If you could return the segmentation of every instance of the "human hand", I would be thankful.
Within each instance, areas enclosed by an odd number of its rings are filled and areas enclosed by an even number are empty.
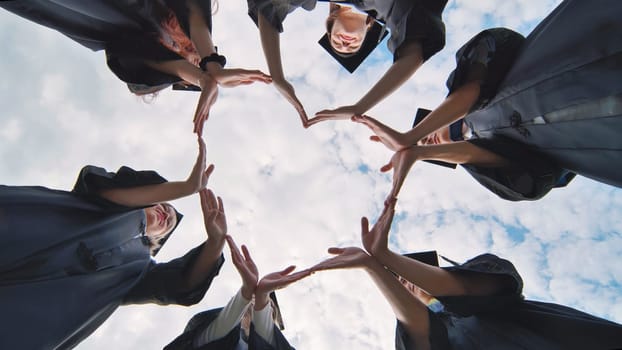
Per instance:
[[[350,119],[352,116],[360,114],[364,112],[358,105],[353,105],[349,106],[345,106],[339,107],[335,109],[327,109],[317,112],[314,118],[309,119],[309,126],[328,120],[337,120]]]
[[[389,163],[380,168],[381,172],[387,172],[392,169],[394,170],[393,177],[393,184],[392,189],[386,201],[396,198],[410,169],[417,159],[417,146],[412,146],[412,147],[396,152],[392,157]]]
[[[231,252],[232,261],[242,279],[242,294],[245,299],[250,300],[256,289],[258,281],[258,270],[255,263],[254,263],[246,246],[242,244],[242,253],[241,253],[232,237],[227,234],[226,240]]]
[[[357,247],[352,247],[342,248],[332,247],[328,249],[328,253],[335,255],[335,257],[327,259],[317,264],[310,269],[312,272],[335,269],[358,268],[367,266],[367,265],[372,259],[370,255],[362,249]]]
[[[396,152],[406,148],[412,145],[407,139],[406,134],[398,132],[373,118],[365,115],[355,115],[350,118],[354,122],[368,126],[375,135],[371,136],[370,140],[381,143],[391,150]]]
[[[211,190],[203,189],[199,192],[200,196],[201,205],[207,237],[209,241],[214,241],[216,245],[224,244],[225,237],[227,232],[227,225],[223,202],[220,197],[217,198]]]
[[[255,292],[256,300],[261,300],[265,298],[273,291],[281,289],[310,275],[311,271],[308,269],[293,273],[295,266],[291,265],[283,270],[271,273],[260,279],[257,285]]]
[[[363,245],[367,252],[373,256],[380,255],[388,250],[388,237],[393,218],[395,211],[395,205],[397,201],[394,197],[391,199],[386,201],[383,211],[371,230],[369,230],[369,223],[367,218],[364,216],[361,220],[361,237]]]
[[[203,127],[205,122],[209,117],[209,112],[212,106],[216,102],[218,95],[218,85],[216,81],[207,74],[203,74],[199,82],[201,89],[201,93],[198,102],[193,121],[194,125],[194,130],[192,131],[200,136],[202,135]]]
[[[302,104],[296,96],[295,91],[293,87],[290,83],[283,79],[277,79],[273,81],[274,85],[281,94],[290,104],[291,103],[298,113],[304,128],[306,128],[309,126],[308,122],[308,118],[305,110]]]
[[[189,195],[200,191],[206,187],[210,176],[213,171],[215,167],[212,163],[206,167],[206,146],[203,139],[199,136],[197,138],[199,146],[199,150],[196,161],[193,167],[189,176],[185,182],[186,186],[188,189]]]
[[[272,79],[270,76],[258,70],[250,70],[238,68],[226,69],[222,68],[218,63],[210,63],[208,66],[208,72],[219,85],[225,87],[235,87],[241,85],[248,85],[256,82],[271,83]]]

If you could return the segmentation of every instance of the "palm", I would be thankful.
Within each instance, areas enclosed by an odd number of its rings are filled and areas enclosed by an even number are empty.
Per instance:
[[[204,189],[200,191],[201,205],[204,218],[205,229],[209,238],[221,241],[225,238],[227,231],[227,225],[224,210],[224,205],[220,197],[217,198],[211,190]]]
[[[371,230],[369,230],[369,224],[367,218],[363,217],[361,221],[361,232],[362,242],[365,248],[370,254],[375,255],[388,250],[388,237],[394,214],[396,201],[394,198],[384,203],[385,205],[383,211]]]
[[[232,261],[242,279],[243,286],[252,293],[256,287],[258,280],[258,270],[246,246],[242,245],[242,254],[231,236],[227,236],[227,243],[230,249]]]
[[[251,84],[255,82],[260,82],[269,83],[272,81],[270,76],[258,70],[249,70],[237,68],[232,69],[221,69],[210,73],[214,78],[218,84],[224,87],[235,87],[241,85],[246,85]]]
[[[335,257],[322,261],[311,268],[312,271],[318,271],[336,269],[353,268],[364,267],[370,257],[365,251],[358,247],[338,248],[329,248],[328,252],[336,255]]]
[[[298,113],[304,128],[308,127],[308,118],[302,104],[296,96],[295,91],[293,87],[290,83],[285,80],[274,80],[274,85],[283,97],[295,108]]]
[[[296,266],[289,266],[289,267],[281,271],[271,273],[265,276],[258,282],[256,292],[258,294],[268,294],[275,290],[281,289],[297,281],[310,275],[310,270],[303,270],[292,274],[292,273]]]
[[[330,120],[340,120],[349,119],[353,116],[360,113],[357,106],[345,106],[334,109],[326,109],[316,113],[314,118],[309,120],[309,126],[325,121]]]
[[[353,116],[352,121],[366,125],[376,135],[369,138],[373,141],[380,142],[393,151],[399,151],[409,146],[408,141],[405,134],[398,132],[375,119],[367,116]]]
[[[195,113],[193,121],[194,125],[194,132],[198,134],[199,136],[202,135],[203,127],[205,122],[209,117],[209,112],[212,105],[216,102],[218,95],[218,86],[215,80],[208,76],[204,76],[201,80],[201,92]]]
[[[190,174],[186,181],[191,187],[192,194],[198,192],[206,187],[210,176],[214,169],[214,165],[206,166],[206,146],[202,138],[199,136],[198,138],[199,150],[196,161]]]
[[[393,155],[389,163],[388,163],[381,168],[381,172],[386,172],[392,169],[394,170],[393,177],[393,185],[389,198],[396,198],[411,167],[417,159],[417,148],[415,146],[397,152]]]

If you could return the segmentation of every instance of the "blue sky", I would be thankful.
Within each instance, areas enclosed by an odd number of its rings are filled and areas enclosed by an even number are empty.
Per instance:
[[[296,263],[301,269],[325,258],[328,246],[359,245],[360,216],[368,216],[373,222],[391,185],[390,176],[377,171],[392,155],[384,147],[368,141],[369,130],[348,121],[322,123],[307,130],[300,128],[298,116],[271,86],[258,85],[222,90],[205,129],[209,161],[217,165],[209,186],[225,200],[231,236],[248,245],[262,274]],[[70,189],[81,166],[92,163],[112,170],[126,164],[138,169],[157,169],[170,180],[185,179],[193,163],[197,149],[191,122],[197,97],[196,93],[164,91],[149,105],[129,93],[124,85],[107,69],[103,53],[89,51],[57,33],[0,10],[0,71],[0,102],[2,106],[0,134],[0,183]],[[460,169],[450,170],[423,163],[415,165],[402,190],[391,237],[393,247],[401,252],[435,249],[452,260],[462,261],[488,250],[514,262],[525,280],[525,295],[529,298],[565,304],[622,323],[622,264],[617,263],[622,253],[622,190],[578,177],[565,189],[555,189],[541,201],[516,203],[499,200]],[[390,308],[365,274],[358,271],[334,271],[315,275],[278,293],[286,324],[285,336],[299,349],[391,349],[395,322]],[[488,26],[507,26],[525,34],[559,2],[538,0],[472,1],[450,0],[443,17],[447,25],[447,47],[424,65],[407,84],[368,113],[398,129],[407,130],[417,107],[434,108],[446,95],[445,80],[454,66],[454,52],[468,39]],[[390,65],[385,46],[353,75],[339,68],[315,42],[322,32],[324,9],[319,6],[314,12],[296,11],[286,20],[282,43],[284,67],[308,113],[355,102]],[[122,307],[78,349],[111,349],[160,348],[178,335],[194,313],[224,305],[240,286],[239,278],[228,262],[203,301],[192,308],[145,306]],[[266,69],[256,29],[246,14],[245,1],[221,2],[219,13],[214,18],[214,40],[232,67]],[[174,238],[165,246],[157,258],[168,261],[205,240],[197,198],[191,197],[174,203],[186,216]]]

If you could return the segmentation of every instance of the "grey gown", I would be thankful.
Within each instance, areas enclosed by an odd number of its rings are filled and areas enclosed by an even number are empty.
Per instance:
[[[73,192],[63,191],[34,186],[0,186],[0,311],[0,349],[63,349],[72,348],[89,335],[120,305],[146,303],[191,305],[201,300],[224,261],[222,257],[199,286],[191,290],[181,290],[181,285],[185,275],[202,248],[197,247],[182,257],[163,264],[157,264],[151,259],[149,246],[144,236],[145,216],[142,208],[128,208],[107,201],[95,195],[99,189],[159,183],[166,181],[154,172],[137,172],[125,167],[115,174],[96,167],[84,167]]]
[[[525,160],[528,164],[531,153],[548,160],[552,167],[585,176],[604,183],[622,187],[622,169],[619,165],[622,159],[622,43],[619,39],[622,30],[622,2],[615,0],[586,1],[582,0],[565,0],[530,33],[517,59],[501,84],[497,93],[485,108],[471,113],[465,117],[465,121],[477,138],[474,143],[513,161]],[[473,167],[475,173],[484,174],[480,182],[502,196],[515,197],[514,200],[540,198],[539,193],[525,193],[514,189],[512,184],[493,172]],[[564,181],[568,178],[556,171],[550,171],[549,188],[556,185],[556,177]],[[501,143],[508,147],[498,147]]]
[[[442,310],[435,312],[429,310],[430,333],[429,338],[432,350],[555,350],[610,350],[622,348],[622,325],[562,305],[522,299],[523,280],[511,262],[491,254],[482,254],[462,264],[443,268],[458,274],[470,274],[479,273],[502,276],[508,281],[503,291],[494,296],[468,296],[436,297],[445,306]],[[403,325],[398,321],[396,332],[396,350],[414,350],[418,347],[407,334]]]
[[[164,350],[259,350],[295,350],[288,342],[278,327],[274,325],[274,340],[277,346],[273,346],[267,342],[259,335],[255,332],[253,323],[250,328],[249,337],[246,337],[239,323],[225,336],[197,348],[193,344],[194,339],[216,319],[222,308],[218,308],[202,312],[192,317],[186,326],[183,333],[176,338],[173,342],[165,346]]]

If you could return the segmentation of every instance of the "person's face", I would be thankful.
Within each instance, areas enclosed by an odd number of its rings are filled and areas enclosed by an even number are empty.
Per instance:
[[[357,52],[360,48],[364,40],[370,26],[367,22],[367,15],[361,14],[354,11],[349,7],[343,5],[338,11],[338,16],[336,17],[330,33],[329,34],[330,43],[333,49],[340,53],[348,54]]]
[[[175,210],[170,204],[162,203],[144,209],[146,218],[146,235],[152,238],[159,239],[171,231],[174,227],[177,221]]]
[[[440,129],[435,132],[428,135],[416,143],[419,145],[431,145],[444,144],[454,142],[451,140],[449,127],[445,127]]]

